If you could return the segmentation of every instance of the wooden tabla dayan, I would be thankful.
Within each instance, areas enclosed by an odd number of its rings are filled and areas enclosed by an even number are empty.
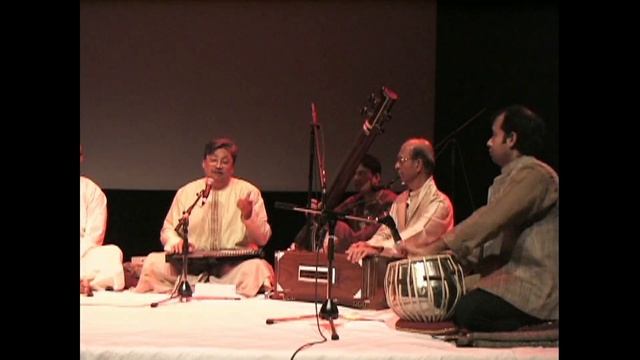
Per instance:
[[[456,304],[465,292],[465,286],[463,272],[461,266],[450,254],[416,257],[411,257],[388,264],[386,272],[384,286],[387,303],[392,310],[403,320],[419,322],[439,322],[449,319],[453,314]]]

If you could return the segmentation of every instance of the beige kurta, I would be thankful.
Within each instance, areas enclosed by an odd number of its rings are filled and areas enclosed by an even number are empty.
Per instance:
[[[402,240],[416,237],[421,238],[421,243],[427,244],[435,241],[454,226],[454,214],[452,205],[447,196],[438,190],[434,180],[431,176],[418,190],[411,192],[405,191],[398,196],[391,207],[390,214],[395,222]],[[368,245],[383,247],[382,255],[389,256],[397,256],[394,246],[395,244],[391,232],[387,226],[381,226],[371,239],[367,241]]]
[[[490,188],[488,203],[444,236],[444,240],[458,257],[473,260],[479,248],[485,247],[484,255],[487,262],[488,249],[492,249],[492,253],[505,259],[507,264],[479,279],[478,287],[499,296],[524,312],[541,319],[559,319],[558,301],[559,297],[558,280],[558,243],[559,239],[558,226],[559,182],[557,174],[547,165],[529,156],[523,156],[505,166]]]

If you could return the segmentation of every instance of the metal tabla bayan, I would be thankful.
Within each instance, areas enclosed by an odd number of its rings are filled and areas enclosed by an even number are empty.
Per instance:
[[[437,322],[446,320],[452,316],[456,305],[465,292],[465,287],[463,273],[461,266],[451,255],[432,255],[434,256],[412,257],[391,263],[387,267],[384,285],[387,304],[401,319],[420,322]]]

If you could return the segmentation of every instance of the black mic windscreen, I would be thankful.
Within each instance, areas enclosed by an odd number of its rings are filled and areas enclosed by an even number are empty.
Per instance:
[[[206,200],[208,197],[211,191],[214,180],[211,178],[207,177],[206,180],[206,184],[205,188],[202,192],[202,205],[204,205]]]
[[[211,191],[214,180],[211,178],[207,178],[206,180],[206,184],[203,196],[206,199],[209,195],[210,191]]]

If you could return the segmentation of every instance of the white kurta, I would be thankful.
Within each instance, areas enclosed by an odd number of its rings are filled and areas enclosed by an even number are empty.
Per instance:
[[[205,250],[228,249],[238,247],[246,247],[257,248],[259,243],[265,244],[271,235],[271,229],[268,223],[266,211],[260,190],[249,182],[236,178],[231,178],[230,183],[223,190],[212,190],[205,202],[198,201],[189,216],[188,240],[195,245],[197,250]],[[167,251],[170,245],[177,244],[181,239],[175,230],[183,213],[191,206],[198,195],[205,187],[205,177],[191,182],[178,190],[163,225],[161,232],[161,241]],[[237,205],[238,199],[247,197],[248,193],[253,203],[252,216],[247,220],[242,219],[241,212]]]
[[[98,290],[110,287],[117,291],[124,288],[124,274],[122,263],[123,256],[121,250],[115,245],[103,245],[106,229],[107,217],[106,196],[97,184],[85,177],[80,176],[80,278],[89,280],[92,288]]]
[[[205,202],[198,200],[189,217],[187,236],[189,242],[195,245],[196,250],[210,250],[240,248],[251,248],[256,249],[267,243],[271,235],[271,231],[260,190],[249,182],[233,177],[228,186],[221,190],[212,190]],[[235,285],[237,293],[247,296],[254,296],[262,286],[270,287],[274,279],[273,267],[263,259],[250,259],[235,265],[219,277],[210,276],[208,281]],[[146,257],[135,292],[168,292],[172,290],[180,274],[178,269],[165,262],[165,252],[155,252]],[[173,245],[179,243],[181,239],[175,229],[186,210],[192,205],[206,185],[204,177],[187,184],[178,190],[163,224],[160,238],[166,252]],[[238,199],[247,197],[248,194],[253,203],[252,216],[247,220],[242,219],[241,211],[237,206]],[[189,276],[189,282],[195,282],[196,276]]]

